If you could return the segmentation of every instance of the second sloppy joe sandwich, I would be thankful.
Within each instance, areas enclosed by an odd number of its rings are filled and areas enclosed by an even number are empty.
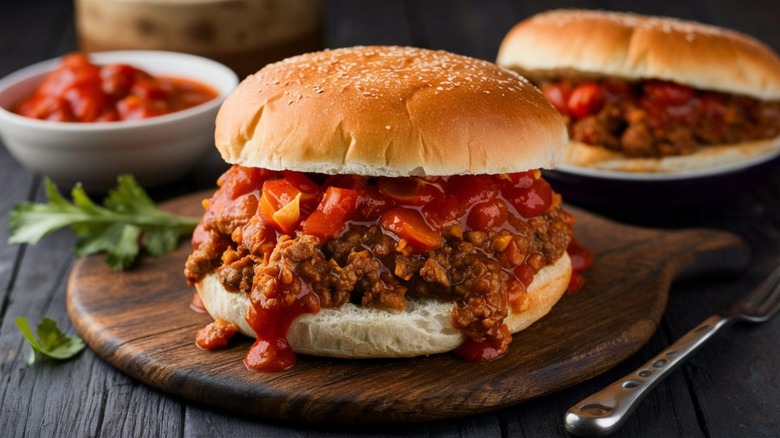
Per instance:
[[[499,50],[497,64],[521,73],[534,82],[565,117],[572,141],[563,162],[575,166],[631,172],[674,172],[717,167],[780,152],[780,59],[769,47],[748,36],[717,27],[674,19],[604,11],[558,10],[539,14],[518,24],[507,34]]]
[[[306,54],[268,66],[243,81],[218,112],[215,142],[224,159],[233,165],[218,181],[219,189],[204,205],[206,212],[192,239],[194,250],[186,264],[186,276],[215,322],[198,333],[197,344],[205,348],[218,347],[237,331],[257,339],[244,360],[249,369],[276,371],[292,367],[296,353],[349,358],[411,357],[455,350],[468,361],[492,360],[507,351],[512,335],[545,315],[577,276],[566,250],[572,240],[572,217],[561,209],[561,199],[542,178],[538,168],[554,166],[566,144],[566,129],[557,111],[523,77],[487,62],[444,52],[400,47],[359,47]]]

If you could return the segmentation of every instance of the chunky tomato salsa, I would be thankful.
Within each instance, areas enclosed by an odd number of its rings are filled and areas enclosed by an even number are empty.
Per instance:
[[[540,86],[544,95],[564,116],[572,139],[591,145],[597,145],[622,152],[631,157],[658,157],[691,154],[698,146],[737,143],[755,140],[770,139],[780,135],[780,101],[763,101],[743,96],[700,90],[668,81],[652,80],[629,82],[615,79],[591,80],[569,78],[544,82]]]
[[[93,65],[85,54],[74,53],[64,57],[56,68],[45,77],[34,93],[15,105],[14,112],[30,118],[64,122],[102,122],[144,119],[187,109],[216,98],[218,93],[207,85],[184,78],[154,76],[127,64]]]
[[[403,310],[406,296],[433,297],[458,303],[453,312],[453,324],[468,337],[457,353],[468,360],[485,361],[504,354],[512,338],[504,322],[508,307],[520,312],[528,306],[526,291],[537,271],[556,262],[570,246],[578,271],[590,265],[590,254],[572,242],[572,217],[560,208],[561,201],[538,171],[499,175],[391,178],[348,175],[332,176],[234,166],[218,179],[219,188],[212,198],[203,202],[206,212],[192,239],[194,249],[185,266],[188,283],[195,284],[213,271],[227,290],[251,295],[247,321],[257,334],[257,341],[244,360],[249,368],[274,372],[291,367],[296,358],[284,339],[288,327],[297,316],[350,302],[361,306]],[[219,320],[199,333],[197,344],[206,348],[237,331]],[[578,273],[572,278],[572,290],[583,285]]]

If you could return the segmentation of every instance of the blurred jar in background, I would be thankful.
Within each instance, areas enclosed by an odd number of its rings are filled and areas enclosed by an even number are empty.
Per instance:
[[[241,78],[258,70],[266,64],[297,54],[318,50],[321,46],[322,16],[321,0],[75,0],[77,32],[81,49],[88,52],[129,49],[164,50],[190,53],[214,59],[234,69]]]

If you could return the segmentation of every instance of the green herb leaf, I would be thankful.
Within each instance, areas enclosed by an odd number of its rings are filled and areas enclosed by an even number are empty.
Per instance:
[[[34,244],[47,235],[60,228],[70,227],[79,239],[75,247],[76,255],[83,256],[106,251],[108,264],[115,270],[124,270],[132,265],[142,249],[155,256],[162,255],[175,249],[181,237],[191,235],[200,218],[173,215],[159,210],[151,199],[131,175],[123,175],[118,178],[118,186],[107,195],[103,206],[94,203],[79,184],[71,190],[72,203],[65,199],[49,179],[45,178],[45,189],[48,203],[22,203],[15,206],[10,215],[10,232],[9,243],[25,243]]]
[[[69,359],[73,357],[85,348],[84,342],[77,336],[67,336],[57,327],[56,322],[46,316],[37,326],[37,332],[38,338],[36,338],[32,331],[26,318],[22,317],[17,317],[14,321],[22,334],[32,347],[32,353],[28,360],[28,364],[33,364],[36,360],[38,354],[51,359],[62,360]]]

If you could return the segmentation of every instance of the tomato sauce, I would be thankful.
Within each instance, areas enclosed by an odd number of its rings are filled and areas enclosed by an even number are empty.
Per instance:
[[[567,248],[567,253],[569,254],[572,264],[572,273],[568,289],[568,293],[578,293],[585,284],[585,279],[582,274],[585,271],[591,267],[593,263],[593,258],[591,253],[574,239],[572,239]]]
[[[257,371],[270,372],[278,372],[291,368],[296,362],[296,356],[286,338],[287,331],[294,320],[305,313],[317,313],[320,308],[318,298],[305,283],[294,277],[294,281],[300,288],[296,294],[292,289],[279,283],[273,292],[277,295],[273,297],[264,297],[263,302],[253,301],[248,310],[247,321],[256,333],[257,339],[245,357],[244,362],[247,368]],[[288,300],[284,300],[289,293],[294,295]]]
[[[196,106],[216,98],[218,94],[216,90],[204,84],[184,78],[161,76],[155,76],[129,65],[115,64],[99,66],[91,63],[85,54],[73,53],[64,57],[56,68],[46,76],[33,94],[19,102],[12,108],[15,113],[31,118],[63,122],[103,122],[144,119],[171,113]]]

